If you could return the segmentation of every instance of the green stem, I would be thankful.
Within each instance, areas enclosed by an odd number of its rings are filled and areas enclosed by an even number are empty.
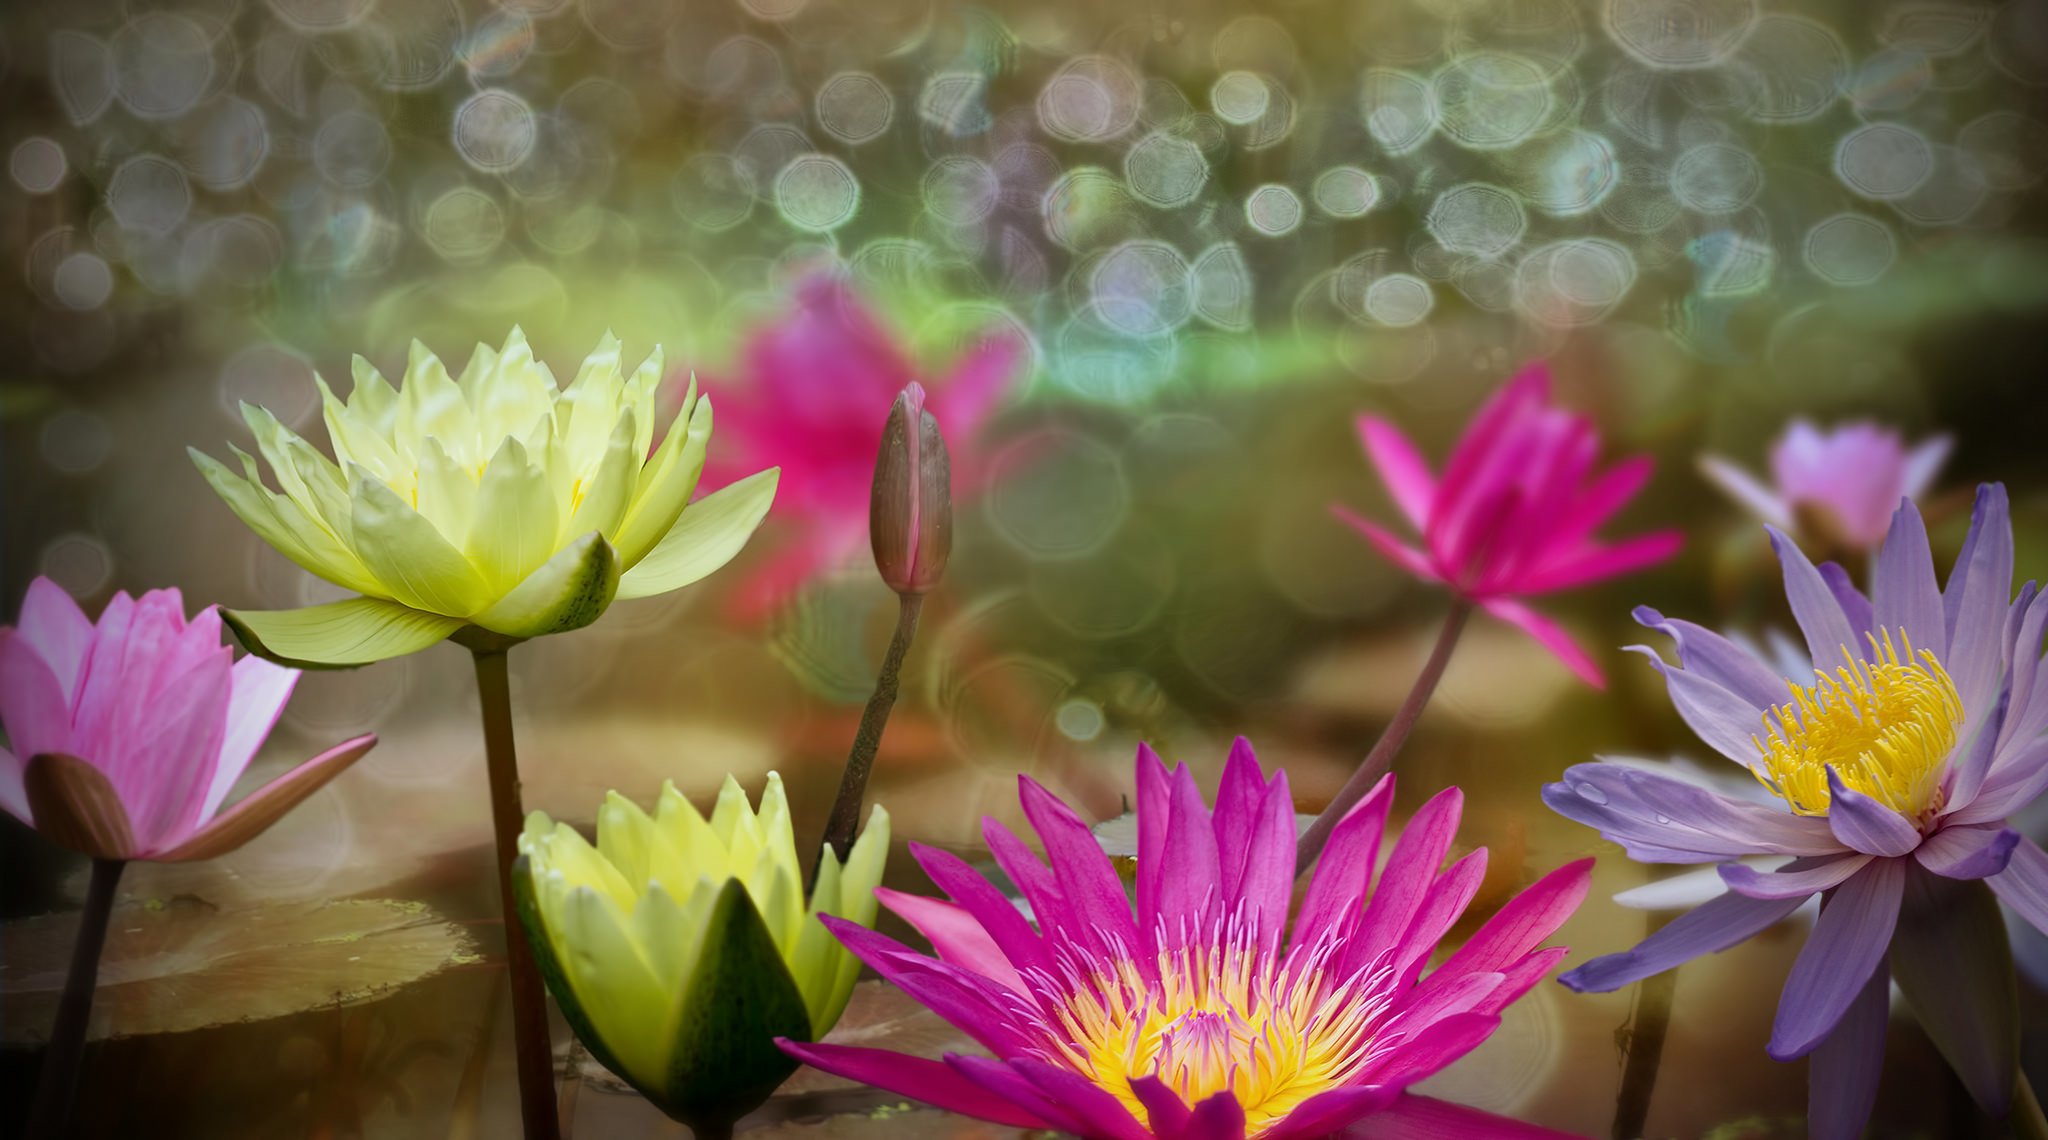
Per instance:
[[[1667,1036],[1679,968],[1673,968],[1638,981],[1626,1044],[1623,1076],[1610,1133],[1612,1140],[1636,1140],[1643,1136]],[[1653,912],[1646,917],[1646,934],[1656,934],[1669,920],[1668,916]]]
[[[511,989],[521,1112],[526,1140],[558,1140],[560,1129],[556,1105],[552,1046],[543,985],[519,919],[512,875],[523,818],[513,727],[506,648],[472,649],[481,705],[509,980]]]
[[[1300,838],[1296,858],[1297,873],[1304,873],[1315,863],[1335,826],[1384,776],[1433,695],[1473,608],[1469,599],[1454,597],[1436,642],[1412,688],[1371,750],[1335,797]]]
[[[95,859],[73,953],[50,1042],[46,1051],[25,1135],[36,1140],[55,1140],[71,1133],[71,1117],[96,986],[98,969],[118,882],[125,868],[125,860]]]
[[[829,845],[842,861],[847,857],[858,829],[865,792],[888,717],[899,693],[901,668],[917,630],[923,599],[920,593],[899,594],[899,611],[895,629],[876,681],[875,687],[864,709],[826,827],[823,844]]]
[[[2048,1117],[2044,1117],[2042,1106],[2026,1074],[2022,1071],[2016,1074],[2013,1102],[2009,1115],[2009,1120],[2015,1136],[2023,1140],[2048,1140]]]

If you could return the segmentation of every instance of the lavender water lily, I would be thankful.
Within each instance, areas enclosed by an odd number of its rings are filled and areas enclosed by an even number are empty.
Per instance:
[[[1637,619],[1674,640],[1677,665],[1639,646],[1661,672],[1678,713],[1708,746],[1750,771],[1771,794],[1767,802],[1729,796],[1675,774],[1608,762],[1577,765],[1543,791],[1546,803],[1649,863],[1716,864],[1730,891],[1681,916],[1632,950],[1595,959],[1560,979],[1578,991],[1607,991],[1745,941],[1821,894],[1822,910],[1784,985],[1768,1051],[1782,1061],[1811,1055],[1810,1118],[1816,1140],[1860,1136],[1878,1087],[1890,981],[1897,982],[1937,1046],[1984,1109],[2040,1134],[2040,1110],[2018,1073],[2018,1028],[2011,954],[1993,895],[2038,927],[2048,929],[2048,855],[2007,823],[2048,788],[2048,671],[2039,667],[2048,604],[2031,581],[2014,598],[2012,535],[2004,486],[1990,483],[1978,491],[1970,531],[1945,585],[1938,585],[1925,525],[1910,500],[1894,510],[1866,596],[1836,564],[1814,565],[1780,530],[1772,529],[1790,607],[1804,635],[1810,670],[1784,671],[1717,632],[1643,608]],[[1790,856],[1791,862],[1767,871],[1740,861],[1756,855]]]

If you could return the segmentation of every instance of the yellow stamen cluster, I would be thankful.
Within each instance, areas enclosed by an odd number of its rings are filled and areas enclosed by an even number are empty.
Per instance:
[[[1871,661],[1861,660],[1843,646],[1844,665],[1832,675],[1816,670],[1816,682],[1809,688],[1791,684],[1792,701],[1764,715],[1764,735],[1753,738],[1762,758],[1754,770],[1757,778],[1801,815],[1824,816],[1831,805],[1826,769],[1832,767],[1844,785],[1911,818],[1936,808],[1946,759],[1954,749],[1964,717],[1960,696],[1951,678],[1931,653],[1915,650],[1901,631],[1902,652],[1888,631],[1870,635]]]
[[[1379,1051],[1373,1048],[1375,1023],[1388,1004],[1365,975],[1341,981],[1323,970],[1321,960],[1284,960],[1238,938],[1224,937],[1213,942],[1163,951],[1157,958],[1157,981],[1146,976],[1135,958],[1120,959],[1079,986],[1053,1016],[1063,1038],[1052,1047],[1065,1064],[1121,1100],[1141,1122],[1148,1114],[1131,1089],[1132,1079],[1155,1075],[1191,1106],[1219,1092],[1230,1091],[1245,1110],[1247,1138],[1255,1138],[1311,1096],[1343,1085]]]

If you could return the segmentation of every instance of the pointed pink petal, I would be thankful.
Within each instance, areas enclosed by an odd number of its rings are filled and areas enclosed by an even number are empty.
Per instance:
[[[1526,368],[1506,384],[1475,413],[1446,463],[1438,488],[1438,506],[1469,497],[1473,477],[1490,461],[1491,456],[1511,427],[1528,415],[1540,409],[1548,394],[1549,384],[1547,368],[1540,361]]]
[[[1014,967],[1050,970],[1054,966],[1042,939],[1009,898],[963,860],[949,852],[912,842],[909,846],[913,857],[931,880],[952,899],[953,903],[973,917]]]
[[[1138,837],[1136,900],[1136,920],[1146,948],[1155,954],[1159,948],[1152,942],[1160,915],[1159,907],[1161,878],[1166,874],[1165,853],[1170,811],[1170,778],[1162,761],[1148,744],[1139,743],[1135,760],[1136,818]]]
[[[1193,934],[1175,919],[1191,920],[1213,915],[1222,902],[1220,857],[1209,811],[1191,774],[1184,765],[1173,770],[1164,863],[1168,870],[1161,886],[1160,915],[1170,928],[1162,934],[1177,939],[1183,932]]]
[[[1268,1132],[1260,1140],[1323,1140],[1339,1134],[1338,1129],[1383,1110],[1401,1095],[1399,1089],[1378,1085],[1341,1087],[1319,1093],[1302,1102]]]
[[[1051,1124],[964,1077],[943,1062],[884,1050],[822,1043],[801,1043],[778,1037],[776,1044],[787,1054],[818,1069],[930,1104],[943,1110],[1014,1127],[1049,1128]]]
[[[1553,533],[1569,539],[1583,538],[1602,525],[1639,493],[1653,473],[1655,463],[1645,455],[1622,460],[1598,476],[1574,497],[1569,507],[1553,521]]]
[[[1076,1072],[1025,1056],[1009,1062],[1009,1067],[1037,1086],[1058,1103],[1067,1108],[1088,1124],[1085,1135],[1111,1140],[1153,1140],[1148,1132],[1119,1100],[1105,1089]],[[1201,1106],[1197,1106],[1195,1115],[1199,1118]]]
[[[1330,509],[1335,516],[1358,531],[1385,557],[1397,566],[1426,581],[1444,582],[1443,576],[1438,573],[1428,555],[1402,541],[1387,531],[1340,504],[1332,503]]]
[[[988,932],[964,908],[936,899],[879,886],[875,895],[885,906],[908,922],[929,940],[940,959],[972,971],[999,985],[1020,993],[1028,992],[1023,979]]]
[[[1390,945],[1407,930],[1433,886],[1456,832],[1462,813],[1463,793],[1457,786],[1449,786],[1430,799],[1408,821],[1374,887],[1358,936],[1347,944],[1346,963],[1353,968],[1369,956]],[[1348,967],[1339,964],[1339,975]]]
[[[202,654],[159,644],[144,650],[144,640],[131,636],[129,670],[138,692],[154,690],[148,699],[135,698],[110,713],[115,719],[102,736],[103,752],[92,758],[118,787],[131,818],[138,850],[154,852],[191,834],[201,824],[201,810],[213,781],[226,732],[232,652],[217,642]],[[152,674],[150,661],[137,656],[144,651],[179,657],[175,662],[160,658],[153,664],[174,674]]]
[[[30,585],[23,603],[17,632],[48,665],[59,683],[67,708],[77,694],[82,668],[94,636],[94,625],[67,591],[46,577],[38,576]]]
[[[1062,898],[1073,913],[1074,923],[1088,933],[1089,943],[1107,951],[1128,954],[1138,947],[1138,936],[1124,884],[1089,826],[1064,803],[1028,776],[1019,776],[1020,796],[1026,815],[1040,837]]]
[[[901,991],[965,1033],[987,1051],[1005,1057],[1036,1047],[1035,1026],[1021,1025],[1013,1013],[1020,996],[998,986],[971,970],[918,954],[894,940],[854,923],[824,914],[820,920],[845,948]]]
[[[1146,1124],[1154,1137],[1169,1137],[1181,1135],[1188,1126],[1192,1113],[1180,1096],[1156,1076],[1140,1076],[1131,1080],[1132,1093],[1146,1109]]]
[[[1217,841],[1222,882],[1222,897],[1227,906],[1236,900],[1266,790],[1264,775],[1248,740],[1241,736],[1233,742],[1218,788],[1212,822]]]
[[[220,748],[219,761],[199,816],[200,824],[214,817],[231,788],[238,781],[276,723],[299,678],[299,672],[250,655],[236,662],[231,669],[226,731]]]
[[[1562,866],[1523,890],[1491,917],[1430,978],[1428,984],[1437,984],[1466,972],[1503,971],[1542,944],[1576,911],[1588,892],[1593,859],[1586,858]]]
[[[1677,553],[1683,545],[1683,535],[1675,530],[1666,530],[1627,539],[1611,545],[1592,545],[1580,547],[1566,556],[1516,579],[1505,592],[1524,596],[1556,591],[1627,574],[1666,561]]]
[[[1357,1075],[1360,1082],[1403,1087],[1424,1080],[1461,1058],[1486,1040],[1500,1025],[1498,1016],[1472,1013],[1450,1015],[1425,1026],[1402,1042],[1401,1047],[1389,1051],[1375,1064],[1369,1064]]]
[[[999,1097],[1044,1120],[1054,1129],[1110,1140],[1150,1140],[1128,1111],[1119,1106],[1099,1124],[1074,1105],[1050,1094],[1040,1085],[1029,1079],[1017,1065],[985,1057],[947,1053],[944,1061],[965,1078],[994,1096]]]
[[[1519,602],[1504,598],[1493,598],[1481,603],[1487,612],[1522,629],[1533,637],[1583,680],[1597,689],[1605,689],[1604,675],[1592,658],[1558,625]]]
[[[1332,830],[1329,840],[1317,862],[1294,925],[1289,948],[1298,949],[1337,936],[1346,922],[1356,922],[1362,915],[1364,899],[1374,871],[1378,847],[1383,834],[1395,784],[1393,775],[1389,772],[1344,817]]]
[[[1403,985],[1411,985],[1439,944],[1476,895],[1483,879],[1488,861],[1488,850],[1481,847],[1460,858],[1435,881],[1397,943],[1393,963],[1404,974]]]
[[[1060,940],[1086,942],[1086,933],[1074,928],[1066,905],[1051,873],[1014,834],[992,817],[984,817],[982,830],[985,843],[998,866],[1017,888],[1029,906],[1041,932],[1047,941]]]
[[[1294,804],[1285,772],[1278,770],[1267,789],[1247,852],[1233,905],[1258,932],[1258,943],[1266,954],[1276,953],[1286,928],[1289,906],[1297,870],[1298,827]]]
[[[372,733],[339,744],[274,779],[210,821],[173,847],[149,852],[144,857],[155,861],[174,862],[205,859],[232,852],[262,832],[374,747],[377,737]]]
[[[1344,1131],[1336,1140],[1578,1140],[1572,1135],[1490,1114],[1477,1109],[1405,1093],[1388,1107]]]
[[[1418,532],[1426,532],[1437,490],[1436,481],[1426,462],[1408,439],[1391,423],[1370,415],[1358,417],[1356,424],[1365,451],[1376,467],[1395,504]]]
[[[19,630],[0,628],[0,727],[4,727],[14,752],[26,758],[42,753],[70,753],[75,751],[70,714],[60,680],[47,662]]]

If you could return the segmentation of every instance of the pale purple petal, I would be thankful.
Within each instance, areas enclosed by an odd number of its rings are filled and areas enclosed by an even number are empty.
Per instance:
[[[1932,872],[1950,879],[1969,880],[1985,878],[2004,871],[2021,836],[2017,831],[1997,824],[1946,827],[1928,838],[1914,853],[1918,862]]]
[[[1558,978],[1561,983],[1576,992],[1609,992],[1709,953],[1717,953],[1745,941],[1793,913],[1802,904],[1800,899],[1759,900],[1729,892],[1671,921],[1629,951],[1598,957]]]
[[[1947,459],[1954,440],[1944,433],[1930,437],[1907,453],[1901,481],[1901,493],[1908,498],[1916,499],[1930,487]]]
[[[1830,801],[1827,821],[1835,837],[1852,849],[1876,856],[1895,857],[1910,854],[1921,842],[1921,835],[1917,827],[1891,808],[1846,786],[1831,765],[1827,770],[1830,789]]]
[[[2048,854],[2024,835],[2012,850],[2008,864],[2003,871],[1984,880],[2002,900],[2036,929],[2048,935]]]
[[[1809,1140],[1860,1140],[1876,1097],[1883,1064],[1889,1005],[1889,973],[1881,960],[1832,1032],[1814,1049],[1809,1064]]]
[[[1974,724],[1966,720],[1963,727],[1969,734],[1960,752],[1950,760],[1944,782],[1946,803],[1953,809],[1959,810],[1975,801],[1980,794],[1992,766],[1997,759],[1997,742],[2003,737],[2003,725],[2007,715],[2010,690],[2002,690],[1989,717],[1979,718]]]
[[[1722,864],[1695,868],[1653,879],[1640,886],[1617,892],[1611,899],[1618,905],[1636,910],[1657,911],[1690,909],[1725,894],[1728,889],[1720,874]],[[1754,866],[1760,871],[1774,869],[1790,861],[1782,856],[1743,864]]]
[[[1874,612],[1872,603],[1856,586],[1846,570],[1838,563],[1830,561],[1819,565],[1817,569],[1842,610],[1851,630],[1857,635],[1855,645],[1859,650],[1867,643],[1864,636],[1873,629]]]
[[[1764,709],[1785,703],[1789,694],[1785,679],[1747,649],[1716,632],[1688,621],[1668,618],[1648,606],[1637,606],[1632,615],[1640,625],[1662,631],[1672,638],[1683,670],[1725,689],[1754,709]]]
[[[1952,824],[1985,823],[2001,820],[2023,810],[2048,790],[2048,738],[2036,738],[2008,755],[1995,759],[1992,771],[1976,794],[1967,803],[1956,806],[1945,815],[1944,821]]]
[[[1806,640],[1809,653],[1818,667],[1839,660],[1845,647],[1860,655],[1860,644],[1839,602],[1819,571],[1793,541],[1776,528],[1768,528],[1771,540],[1782,567],[1786,598]]]
[[[1756,854],[1823,855],[1839,853],[1842,845],[1822,819],[1800,816],[1760,802],[1734,799],[1667,775],[1618,764],[1586,763],[1568,768],[1564,781],[1544,786],[1543,801],[1558,813],[1599,830],[1603,837],[1627,847],[1633,857],[1655,862],[1715,862]],[[1656,856],[1640,852],[1655,848]]]
[[[1873,571],[1873,602],[1877,627],[1902,631],[1915,649],[1928,651],[1945,662],[1948,648],[1946,621],[1925,526],[1916,507],[1908,500],[1901,502],[1892,517],[1888,533],[1879,552]]]
[[[2012,600],[2013,541],[2005,489],[2001,483],[1980,486],[1964,557],[1960,559],[1947,587],[1951,602],[1945,596],[1950,634],[1948,656],[1942,663],[1961,694],[1966,722],[1982,717],[1996,699],[2004,660],[2004,635],[2008,610]]]
[[[1765,706],[1760,707],[1741,695],[1692,670],[1670,667],[1650,646],[1626,646],[1629,651],[1642,654],[1664,678],[1670,698],[1680,716],[1702,741],[1729,759],[1747,767],[1760,756],[1756,739],[1763,733]]]
[[[1841,856],[1799,860],[1778,871],[1765,873],[1742,863],[1723,864],[1719,869],[1720,876],[1730,889],[1752,898],[1765,899],[1804,899],[1818,892],[1833,888],[1867,866],[1874,857],[1865,853]]]
[[[1822,909],[1813,930],[1786,979],[1768,1051],[1776,1060],[1791,1060],[1812,1051],[1836,1026],[1883,958],[1899,916],[1907,864],[1897,859],[1878,860],[1838,888]]]

